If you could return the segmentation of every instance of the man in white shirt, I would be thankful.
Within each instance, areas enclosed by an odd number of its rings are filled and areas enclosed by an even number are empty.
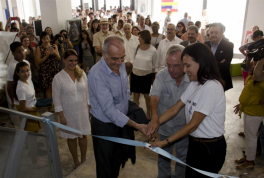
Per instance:
[[[118,25],[118,15],[116,14],[115,13],[112,17],[113,24],[113,28],[116,29]]]
[[[182,22],[186,25],[184,26],[187,27],[188,23],[190,20],[188,18],[188,14],[189,13],[185,12],[184,16],[185,17],[177,22]]]
[[[151,33],[149,34],[152,34],[152,30],[151,27],[150,27],[147,25],[145,25],[145,18],[142,16],[140,16],[139,25],[138,26],[140,30],[140,31],[147,30]]]
[[[125,52],[126,50],[125,63],[126,69],[128,76],[131,72],[133,67],[133,64],[135,57],[136,50],[139,44],[138,37],[131,34],[132,26],[130,23],[125,23],[127,24],[124,24],[123,28],[125,35],[123,38],[125,42]]]
[[[7,72],[7,92],[9,97],[11,101],[12,107],[14,107],[14,103],[15,104],[19,105],[17,104],[19,103],[14,101],[13,84],[13,79],[14,73],[17,63],[24,61],[25,62],[30,66],[29,62],[25,60],[25,55],[24,48],[20,42],[14,42],[10,45],[10,49],[14,58],[9,64]],[[31,71],[30,73],[30,79],[29,79],[32,83],[31,78]]]
[[[158,50],[157,51],[157,60],[155,70],[155,72],[157,72],[166,67],[166,54],[169,47],[170,46],[173,44],[179,44],[183,41],[177,37],[176,36],[176,26],[174,24],[170,23],[169,23],[167,27],[167,38],[164,39],[160,41]]]
[[[164,21],[164,25],[162,33],[163,35],[165,32],[165,37],[167,35],[166,30],[167,27],[169,22],[171,22],[171,17],[170,17],[172,12],[169,10],[167,11],[167,15]]]
[[[198,34],[198,28],[195,26],[193,25],[189,27],[187,31],[188,40],[184,41],[180,43],[182,46],[186,47],[190,45],[201,41],[197,40]]]

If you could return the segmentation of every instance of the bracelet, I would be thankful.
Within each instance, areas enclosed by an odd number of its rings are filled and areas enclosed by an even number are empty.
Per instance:
[[[170,143],[167,137],[166,141],[168,142],[168,145],[170,145]]]

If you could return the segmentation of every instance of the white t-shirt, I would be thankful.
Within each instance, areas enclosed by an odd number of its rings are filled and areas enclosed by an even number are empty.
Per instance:
[[[202,113],[206,116],[195,131],[190,134],[191,136],[201,138],[210,138],[219,137],[225,133],[225,125],[226,101],[223,87],[218,81],[212,80],[208,80],[202,85],[198,85],[198,82],[191,82],[186,90],[181,97],[181,102],[185,103],[186,125],[190,122],[193,116],[194,111]]]
[[[17,63],[20,63],[14,59],[9,63],[9,64],[7,72],[7,81],[13,81],[13,77],[14,73]],[[28,81],[30,83],[33,85],[32,81],[32,77],[31,72],[30,70],[30,75]],[[19,105],[19,103],[14,97],[14,103],[15,105]],[[23,62],[26,62],[29,66],[29,70],[30,68],[30,64],[27,60],[23,60]]]
[[[32,81],[31,83],[29,79],[28,82],[27,80],[28,84],[21,82],[23,81],[18,80],[16,91],[17,96],[19,101],[24,100],[26,101],[26,107],[30,107],[31,108],[35,106],[36,104],[35,92],[34,87],[32,83]]]
[[[254,42],[252,38],[250,37],[254,34],[250,33],[252,34],[248,34],[246,40],[247,38],[247,43],[251,43]]]
[[[139,47],[138,49],[133,66],[133,73],[137,75],[142,76],[149,74],[156,71],[154,71],[155,67],[157,58],[157,52],[155,48],[151,45],[150,44],[150,48],[146,50],[141,50]]]

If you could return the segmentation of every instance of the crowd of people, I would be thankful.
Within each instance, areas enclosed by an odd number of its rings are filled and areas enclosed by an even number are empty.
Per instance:
[[[50,26],[46,27],[39,37],[34,35],[34,28],[31,21],[28,25],[18,19],[19,29],[13,21],[10,31],[7,27],[4,31],[18,32],[21,42],[14,42],[9,46],[15,59],[10,62],[8,69],[7,84],[8,95],[12,103],[20,111],[35,115],[39,115],[36,105],[35,89],[40,88],[45,90],[45,98],[52,98],[55,112],[58,116],[60,123],[81,131],[86,134],[91,134],[124,138],[128,135],[135,134],[129,128],[137,129],[153,141],[157,132],[160,134],[160,141],[152,144],[152,148],[156,146],[163,148],[171,154],[175,148],[177,158],[195,168],[215,173],[220,171],[225,161],[226,151],[225,129],[226,109],[225,92],[233,87],[230,69],[234,46],[225,35],[225,26],[220,23],[211,23],[204,21],[191,22],[188,18],[188,13],[178,22],[174,22],[168,10],[163,26],[158,22],[152,22],[150,16],[145,17],[127,9],[123,11],[113,8],[106,11],[102,10],[94,13],[91,9],[73,12],[73,17],[82,19],[82,30],[79,38],[78,53],[74,50],[67,31],[62,29],[59,34],[54,35]],[[246,57],[243,73],[245,86],[239,99],[240,104],[235,107],[235,113],[242,111],[244,115],[246,146],[245,157],[236,160],[238,169],[254,167],[257,142],[257,132],[264,116],[264,93],[263,70],[264,58],[258,62],[251,62],[247,49],[249,45],[263,38],[263,32],[257,27],[253,27],[253,34],[247,38],[247,44],[239,48]],[[93,141],[97,178],[118,177],[120,167],[124,162],[123,156],[128,154],[120,144],[99,139],[93,137]],[[60,136],[66,139],[71,154],[76,168],[86,160],[87,142],[87,136],[74,133],[60,129]],[[171,172],[170,160],[160,155],[158,161],[158,177],[184,177],[189,178],[206,176],[180,164],[175,164],[175,173]],[[139,113],[127,116],[132,107],[130,101],[132,92],[134,102],[139,105],[140,93],[144,96],[147,110],[146,115],[147,123],[135,121],[143,116]],[[41,128],[41,124],[28,119],[25,130],[36,132]],[[46,165],[45,161],[34,156],[31,162],[38,167]],[[77,150],[78,142],[81,152],[81,160],[79,161]],[[164,33],[159,33],[160,27]],[[256,75],[252,76],[255,69]]]

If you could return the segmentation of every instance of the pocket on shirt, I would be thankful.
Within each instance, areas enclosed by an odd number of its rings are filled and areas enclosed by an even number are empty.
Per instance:
[[[167,106],[171,106],[172,100],[171,96],[172,98],[171,94],[163,94],[160,101],[160,104]]]
[[[121,93],[116,91],[111,91],[113,98],[113,100],[114,104],[119,103],[120,103],[121,99],[120,95],[121,97]]]

